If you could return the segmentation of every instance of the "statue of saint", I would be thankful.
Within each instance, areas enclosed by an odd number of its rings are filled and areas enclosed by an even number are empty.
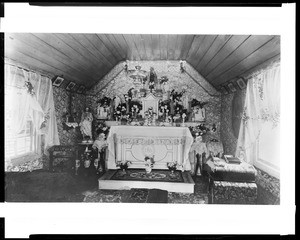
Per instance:
[[[92,124],[93,118],[92,113],[91,113],[89,108],[87,107],[83,113],[82,112],[81,120],[80,124],[79,124],[81,132],[83,136],[83,138],[87,137],[91,137],[89,138],[92,139]]]
[[[147,85],[149,86],[150,92],[152,92],[156,87],[158,83],[157,75],[156,72],[155,72],[153,67],[150,67],[150,71],[148,77]]]

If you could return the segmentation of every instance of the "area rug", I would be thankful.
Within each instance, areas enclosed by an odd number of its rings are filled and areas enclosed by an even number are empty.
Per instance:
[[[171,171],[165,170],[153,170],[149,173],[148,173],[143,169],[128,169],[125,171],[123,171],[119,169],[115,173],[111,178],[111,180],[118,180],[147,181],[171,182],[183,182],[183,179],[181,171],[174,171],[174,173],[169,172]]]

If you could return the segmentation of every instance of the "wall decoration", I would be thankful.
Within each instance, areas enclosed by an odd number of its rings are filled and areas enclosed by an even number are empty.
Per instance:
[[[85,91],[85,86],[81,85],[77,90],[77,93],[83,93],[84,89]]]
[[[57,76],[53,81],[53,86],[60,87],[58,86],[62,86],[61,85],[64,80],[64,78]]]
[[[224,86],[223,85],[220,89],[221,92],[225,95],[229,94],[229,93],[226,87]]]
[[[73,82],[69,82],[69,83],[66,88],[66,90],[70,90],[69,91],[73,89],[74,88],[76,84]]]
[[[236,82],[240,89],[242,89],[246,88],[247,85],[246,84],[243,78],[241,78],[236,81]]]
[[[237,91],[237,90],[233,83],[230,83],[227,85],[231,92],[233,93]]]

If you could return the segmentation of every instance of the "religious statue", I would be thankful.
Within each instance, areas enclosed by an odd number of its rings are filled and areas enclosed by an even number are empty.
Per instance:
[[[147,84],[150,90],[150,92],[154,91],[152,90],[155,89],[158,83],[156,72],[155,72],[153,67],[150,67],[150,71],[148,77]]]
[[[92,139],[92,125],[93,117],[92,113],[91,113],[89,108],[87,107],[83,113],[82,112],[81,120],[80,124],[79,124],[81,132],[83,136],[83,138],[90,137],[88,138]]]
[[[190,97],[188,93],[187,93],[185,89],[183,92],[183,94],[181,98],[182,104],[185,110],[186,108],[189,112],[190,110]]]
[[[161,82],[162,86],[163,94],[163,101],[165,100],[169,100],[170,98],[170,86],[168,80],[169,79],[162,78]]]
[[[121,102],[121,99],[117,94],[114,99],[114,106],[116,110],[117,108]]]

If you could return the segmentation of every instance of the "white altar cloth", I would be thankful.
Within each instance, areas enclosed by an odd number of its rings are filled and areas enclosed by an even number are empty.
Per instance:
[[[116,162],[119,161],[130,161],[133,163],[128,167],[133,168],[144,168],[145,164],[144,160],[145,156],[149,156],[154,155],[154,159],[155,163],[153,169],[167,169],[167,162],[171,162],[174,161],[182,165],[183,169],[189,171],[191,167],[189,159],[189,152],[193,142],[193,138],[188,128],[186,127],[167,127],[145,126],[124,126],[111,126],[109,134],[107,139],[108,143],[108,156],[107,169],[117,169]]]

